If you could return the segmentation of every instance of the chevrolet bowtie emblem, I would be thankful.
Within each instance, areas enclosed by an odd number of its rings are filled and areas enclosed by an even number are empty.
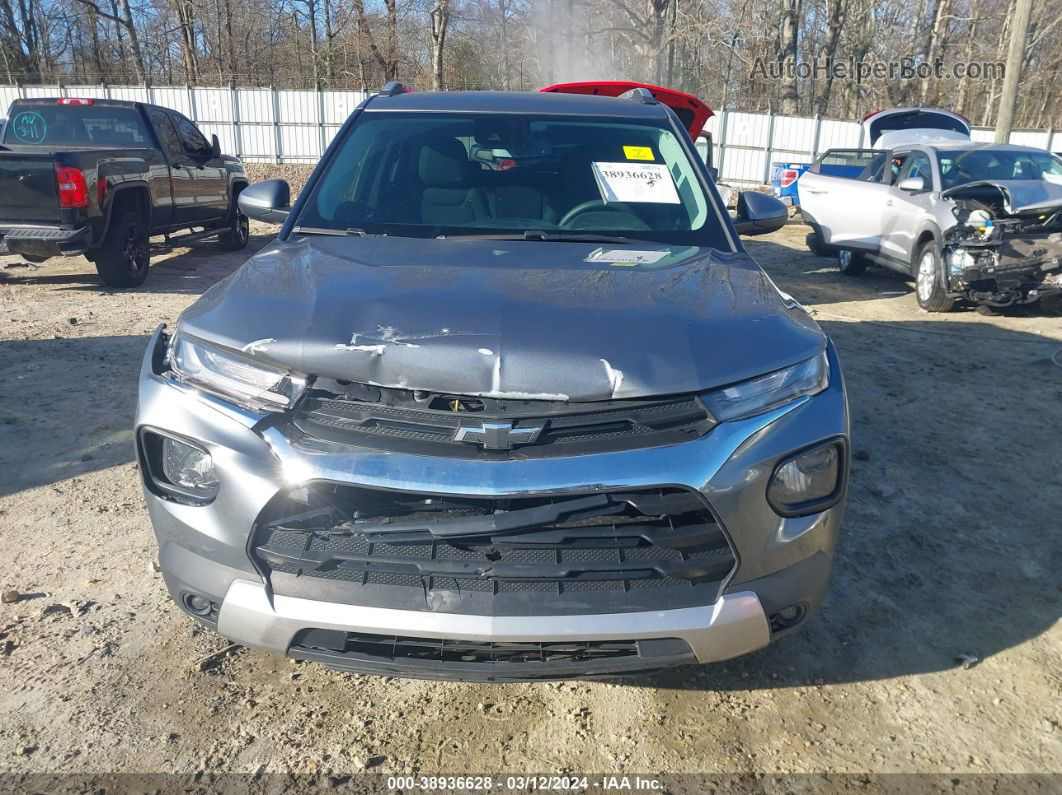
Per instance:
[[[488,450],[508,450],[517,445],[525,445],[534,443],[542,431],[543,425],[514,427],[512,423],[507,421],[482,421],[478,425],[470,426],[462,426],[457,429],[453,437],[455,441],[479,445]]]

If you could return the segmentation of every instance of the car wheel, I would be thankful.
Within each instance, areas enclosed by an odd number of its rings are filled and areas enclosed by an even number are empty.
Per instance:
[[[917,302],[922,309],[928,312],[949,312],[955,307],[955,299],[948,296],[941,278],[941,259],[939,247],[934,239],[923,244],[916,255],[914,272]]]
[[[219,242],[224,249],[229,250],[238,250],[243,249],[247,245],[249,238],[249,218],[236,208],[232,223],[227,230],[221,233],[218,237]]]
[[[805,239],[805,243],[807,247],[814,255],[822,257],[829,257],[832,251],[822,243],[821,238],[818,232],[813,231],[807,234]]]
[[[864,255],[853,251],[849,249],[842,249],[837,252],[838,267],[842,275],[849,276],[861,276],[865,271],[868,263]]]
[[[118,210],[112,221],[102,245],[94,254],[97,271],[104,283],[111,287],[124,288],[136,287],[143,283],[148,273],[150,262],[150,249],[147,229],[141,214],[133,210]]]

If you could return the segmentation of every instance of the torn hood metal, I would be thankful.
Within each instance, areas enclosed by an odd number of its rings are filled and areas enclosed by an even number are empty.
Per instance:
[[[634,247],[655,264],[614,265],[591,244],[470,239],[356,238],[321,237],[274,243],[205,293],[179,320],[179,331],[298,373],[389,387],[504,398],[585,401],[693,392],[732,383],[789,365],[822,351],[826,338],[804,309],[784,297],[747,254],[645,243],[616,250],[629,256]]]
[[[973,198],[986,187],[998,189],[1003,198],[1005,211],[1010,214],[1024,214],[1062,208],[1062,185],[1044,180],[977,180],[945,190],[941,193],[942,197],[957,199],[967,196]]]

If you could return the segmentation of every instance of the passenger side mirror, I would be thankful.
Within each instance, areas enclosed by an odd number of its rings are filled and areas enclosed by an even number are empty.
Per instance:
[[[897,186],[901,190],[907,192],[921,192],[925,190],[925,179],[921,176],[910,176],[900,181]]]
[[[241,212],[249,218],[270,223],[283,223],[289,215],[290,209],[290,189],[288,184],[285,180],[273,179],[257,183],[246,188],[241,192],[238,198],[238,206]]]
[[[776,197],[754,191],[744,191],[738,195],[736,215],[733,220],[738,233],[742,235],[751,236],[765,234],[778,230],[788,222],[788,208]]]
[[[221,150],[219,140],[216,134],[212,134],[211,139],[211,149],[210,153],[211,159],[216,159],[221,157]]]

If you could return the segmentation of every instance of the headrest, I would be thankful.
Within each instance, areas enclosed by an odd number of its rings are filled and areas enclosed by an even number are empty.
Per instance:
[[[445,138],[440,140],[433,140],[424,144],[420,151],[418,174],[421,182],[427,186],[442,187],[455,187],[466,184],[470,163],[464,145],[454,138]]]

